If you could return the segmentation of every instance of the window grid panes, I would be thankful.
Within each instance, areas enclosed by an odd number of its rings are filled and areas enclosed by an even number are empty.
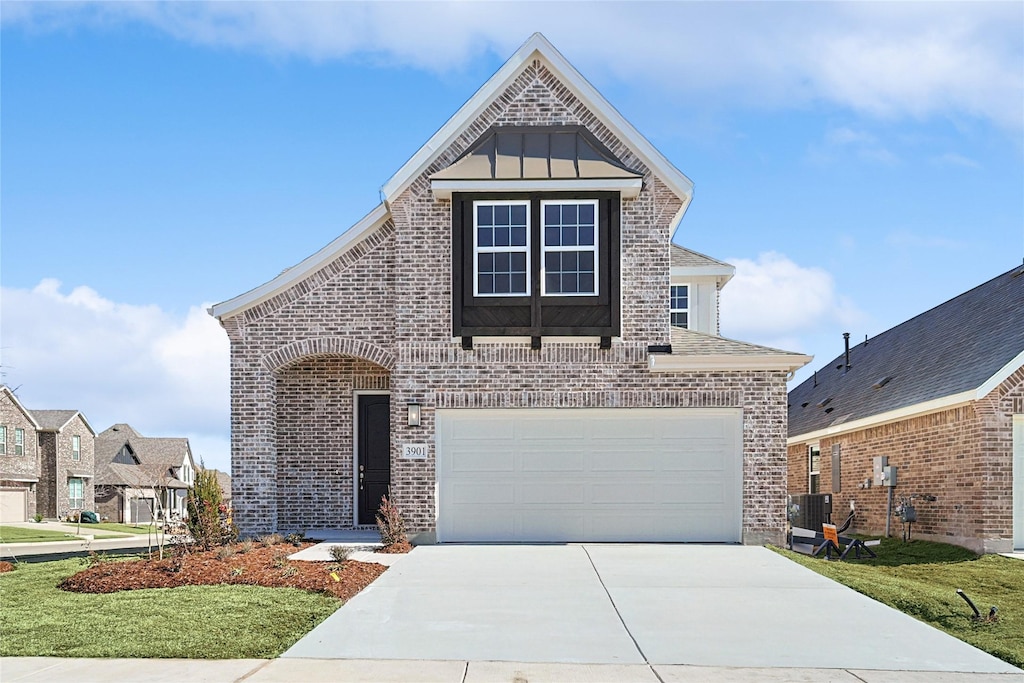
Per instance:
[[[72,438],[72,459],[76,461],[81,460],[81,437],[75,434]]]
[[[84,509],[84,481],[80,478],[69,479],[69,496],[71,509]]]
[[[597,252],[598,203],[594,201],[542,201],[541,206],[542,220],[543,272],[543,295],[594,295],[598,293]]]
[[[530,294],[529,262],[529,203],[525,201],[489,201],[485,202],[474,202],[474,248],[475,270],[474,295],[479,296],[522,296]]]
[[[0,455],[6,455],[7,451],[7,430],[6,426],[0,426]]]
[[[820,488],[820,448],[816,446],[810,446],[808,452],[809,468],[809,481],[808,492],[813,494],[819,492]]]
[[[15,450],[14,454],[17,456],[24,455],[24,430],[20,428],[15,428]]]
[[[688,285],[671,285],[670,297],[671,325],[683,328],[688,328],[688,300],[689,298]]]

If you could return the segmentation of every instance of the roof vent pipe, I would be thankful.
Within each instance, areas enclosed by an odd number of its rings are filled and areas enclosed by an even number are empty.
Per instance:
[[[850,344],[849,346],[850,332],[844,332],[843,335],[844,339],[845,351],[845,365],[844,374],[849,371],[851,367],[850,360]]]

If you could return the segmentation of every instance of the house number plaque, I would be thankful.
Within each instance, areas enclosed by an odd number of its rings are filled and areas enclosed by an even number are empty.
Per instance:
[[[404,459],[426,459],[429,451],[429,444],[403,444],[403,448],[401,457]]]

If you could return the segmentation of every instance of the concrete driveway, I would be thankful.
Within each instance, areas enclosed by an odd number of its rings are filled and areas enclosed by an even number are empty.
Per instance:
[[[1021,671],[956,639],[810,571],[762,547],[695,545],[591,545],[535,546],[423,546],[416,549],[284,654],[285,658],[458,660],[560,663],[674,665],[1007,673]]]

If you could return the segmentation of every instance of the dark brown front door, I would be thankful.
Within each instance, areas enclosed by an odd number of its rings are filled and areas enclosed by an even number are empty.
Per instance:
[[[390,395],[361,395],[357,397],[358,405],[358,438],[357,480],[358,484],[358,525],[371,525],[376,523],[375,515],[380,505],[382,496],[387,494],[390,481]]]

